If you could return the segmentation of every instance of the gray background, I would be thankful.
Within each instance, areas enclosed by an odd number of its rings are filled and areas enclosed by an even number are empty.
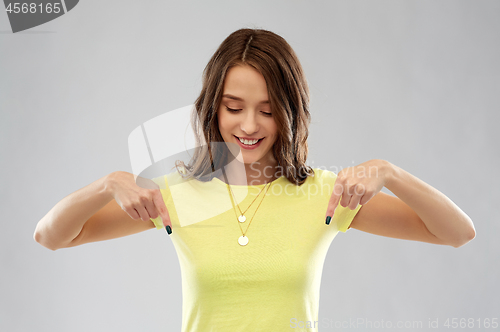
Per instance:
[[[460,248],[381,237],[355,230],[338,234],[330,248],[323,271],[319,319],[335,323],[363,319],[374,322],[421,321],[426,331],[429,320],[439,320],[439,330],[449,330],[443,326],[447,318],[474,318],[477,331],[478,319],[500,318],[498,257],[499,169],[500,7],[500,1],[108,1],[83,0],[67,15],[22,33],[12,34],[5,11],[0,12],[0,141],[1,165],[0,188],[1,234],[0,331],[179,331],[181,326],[181,284],[179,264],[172,243],[164,230],[152,230],[127,237],[52,252],[36,243],[32,238],[37,222],[63,197],[115,170],[131,171],[127,142],[128,134],[143,122],[171,110],[193,103],[200,91],[202,70],[224,37],[242,27],[261,27],[278,33],[292,45],[303,64],[312,93],[309,165],[333,170],[356,165],[373,158],[386,159],[442,191],[473,219],[477,233],[475,240]],[[361,323],[356,330],[374,330]],[[319,330],[335,330],[330,326]]]

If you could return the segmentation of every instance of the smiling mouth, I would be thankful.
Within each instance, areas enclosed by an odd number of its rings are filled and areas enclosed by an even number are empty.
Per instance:
[[[252,144],[246,144],[242,142],[240,138],[234,135],[232,136],[236,137],[242,144],[249,145],[254,145],[258,143],[266,137],[258,139],[256,143]],[[255,140],[254,138],[253,140],[249,140],[251,141]]]

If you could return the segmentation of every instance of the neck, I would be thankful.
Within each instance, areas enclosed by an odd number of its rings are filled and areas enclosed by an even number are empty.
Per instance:
[[[268,183],[278,178],[278,167],[276,162],[267,163],[257,162],[250,164],[244,164],[235,159],[223,168],[227,178],[227,182],[222,172],[217,177],[222,181],[230,184],[231,185],[259,185]]]

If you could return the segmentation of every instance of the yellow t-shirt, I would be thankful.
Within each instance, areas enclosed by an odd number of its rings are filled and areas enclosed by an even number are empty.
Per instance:
[[[317,331],[320,285],[325,256],[332,241],[339,231],[346,232],[361,205],[354,210],[338,205],[330,225],[325,225],[325,215],[336,178],[335,172],[315,168],[315,177],[309,177],[302,186],[296,186],[283,176],[273,181],[264,198],[264,185],[246,186],[231,185],[235,201],[248,220],[240,224],[237,218],[240,214],[237,206],[233,207],[226,184],[217,178],[204,182],[192,179],[186,181],[176,172],[152,180],[159,185],[171,219],[173,232],[170,236],[177,252],[181,268],[183,302],[182,313],[182,332],[289,331]],[[244,231],[249,243],[242,247],[237,241]],[[161,217],[152,220],[159,229],[164,229]]]

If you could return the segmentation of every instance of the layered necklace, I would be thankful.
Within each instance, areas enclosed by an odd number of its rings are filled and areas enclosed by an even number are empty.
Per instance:
[[[236,204],[240,213],[240,215],[237,214],[233,198],[233,196],[236,201],[236,198],[232,190],[229,185],[229,182],[222,167],[223,174],[226,180],[227,189],[230,196],[234,212],[240,228],[242,235],[238,238],[238,242],[240,246],[244,246],[248,244],[249,240],[246,235],[253,219],[259,207],[266,195],[268,190],[272,184],[272,181],[266,184],[259,193],[246,210],[242,212],[238,204]],[[264,188],[266,189],[265,193],[258,206],[254,214],[251,219],[245,232],[243,230],[240,223],[244,223],[246,220],[245,214],[259,196],[263,192]]]

